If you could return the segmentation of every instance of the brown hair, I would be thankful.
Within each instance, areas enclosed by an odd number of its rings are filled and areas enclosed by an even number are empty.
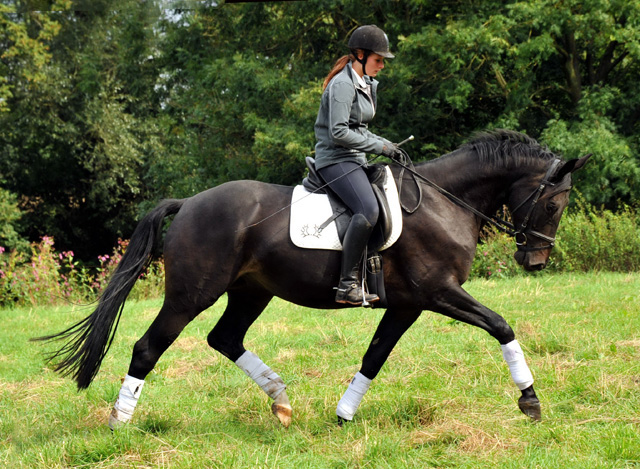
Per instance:
[[[352,62],[356,60],[356,54],[358,54],[360,50],[354,50],[351,54],[340,57],[335,63],[333,67],[325,79],[323,83],[323,91],[325,90],[332,78],[340,72],[346,66],[348,62]]]

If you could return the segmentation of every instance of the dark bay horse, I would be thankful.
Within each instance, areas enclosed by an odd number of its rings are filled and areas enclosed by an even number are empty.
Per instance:
[[[165,236],[164,253],[166,271],[164,304],[155,320],[134,347],[131,363],[109,421],[112,428],[130,420],[146,377],[188,323],[227,292],[228,306],[208,337],[209,345],[234,362],[274,400],[272,410],[286,427],[290,423],[292,411],[282,379],[242,344],[246,333],[274,296],[307,307],[329,309],[346,307],[333,302],[340,269],[339,251],[299,249],[289,240],[289,208],[293,188],[251,181],[228,182],[183,200],[164,200],[138,224],[127,250],[92,314],[62,333],[42,338],[67,341],[51,358],[57,362],[57,370],[73,376],[80,389],[88,387],[96,375],[116,331],[127,295],[153,256],[165,216],[176,215]],[[413,214],[404,214],[402,236],[384,254],[384,277],[386,282],[388,307],[362,360],[362,366],[338,404],[338,421],[351,420],[364,394],[401,336],[418,318],[423,310],[430,310],[483,329],[498,341],[515,383],[521,391],[519,409],[533,419],[540,419],[540,404],[533,387],[533,378],[511,327],[500,315],[479,303],[460,287],[468,278],[480,232],[485,222],[477,213],[494,214],[506,204],[516,228],[517,260],[528,272],[545,268],[562,213],[568,203],[572,173],[583,166],[589,156],[564,162],[534,140],[522,134],[502,130],[479,135],[455,151],[430,162],[415,165],[415,171],[470,205],[476,212],[455,203],[431,187],[424,185],[422,203]],[[401,168],[393,164],[392,171],[397,178]]]

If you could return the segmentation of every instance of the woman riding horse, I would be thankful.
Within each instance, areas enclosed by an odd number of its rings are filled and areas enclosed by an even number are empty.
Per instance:
[[[389,44],[386,34],[375,25],[365,25],[355,30],[348,43],[351,54],[340,57],[324,81],[324,89],[315,126],[316,143],[315,164],[316,168],[333,192],[338,195],[353,214],[343,240],[340,278],[335,299],[338,303],[356,305],[378,301],[379,296],[364,292],[359,283],[359,265],[372,231],[378,219],[378,203],[364,169],[367,162],[366,153],[382,154],[393,159],[399,156],[399,150],[393,143],[370,132],[367,127],[375,115],[377,99],[377,82],[374,78],[384,67],[384,59],[395,57],[389,50]]]

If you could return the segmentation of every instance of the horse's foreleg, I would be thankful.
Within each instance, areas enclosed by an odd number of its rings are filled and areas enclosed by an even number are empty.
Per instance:
[[[526,415],[535,420],[541,420],[540,404],[533,387],[533,376],[527,364],[522,350],[512,329],[503,317],[478,302],[461,288],[458,287],[436,296],[436,306],[433,310],[442,314],[475,326],[482,328],[499,341],[504,358],[509,368],[512,379],[522,394],[519,400],[519,408]]]
[[[291,424],[292,410],[286,391],[286,386],[283,380],[254,353],[245,349],[243,343],[246,332],[271,300],[272,295],[264,290],[253,290],[249,291],[230,291],[228,295],[228,305],[222,316],[207,338],[210,346],[231,360],[265,392],[273,400],[272,411],[286,428]]]
[[[400,338],[419,316],[421,312],[420,310],[410,311],[401,311],[387,310],[380,323],[364,357],[360,371],[355,376],[339,402],[336,411],[339,423],[352,420],[359,405],[374,378],[375,378],[394,347]]]

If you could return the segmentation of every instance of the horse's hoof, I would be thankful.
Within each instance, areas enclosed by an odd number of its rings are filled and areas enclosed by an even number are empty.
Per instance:
[[[351,421],[340,416],[337,416],[338,422],[338,426],[342,427],[344,423],[347,423]]]
[[[115,430],[127,424],[130,418],[126,418],[129,416],[124,415],[120,412],[114,407],[109,417],[108,421],[108,425],[111,430]]]
[[[282,425],[287,429],[291,423],[292,419],[292,409],[290,405],[273,403],[271,408],[273,413],[280,421]]]
[[[523,413],[535,421],[541,421],[541,408],[540,401],[536,398],[527,398],[521,397],[518,401],[519,408]]]

